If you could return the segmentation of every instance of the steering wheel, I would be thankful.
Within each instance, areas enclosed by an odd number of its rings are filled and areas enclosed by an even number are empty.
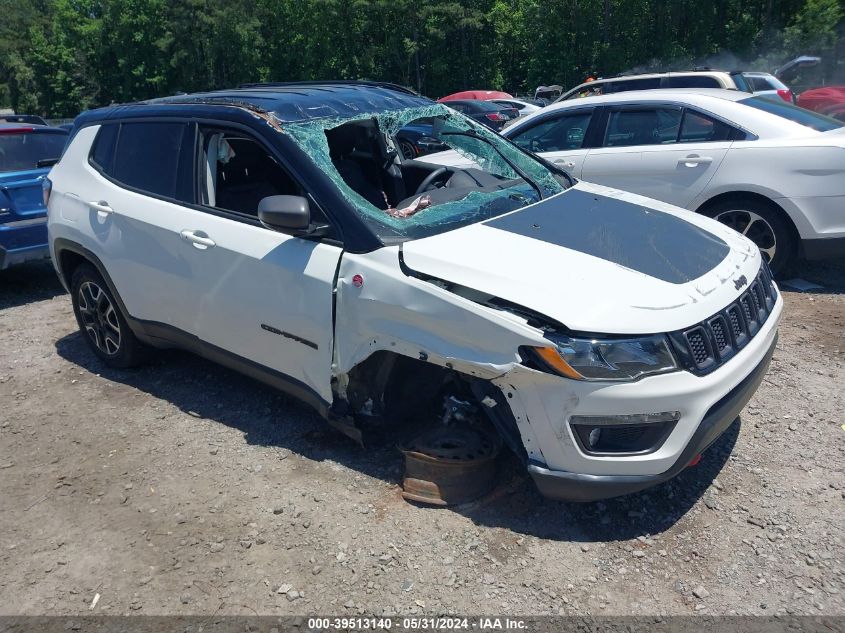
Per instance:
[[[445,167],[440,167],[428,175],[419,185],[415,193],[417,194],[421,194],[429,190],[434,182],[435,182],[445,174],[447,174],[449,170]]]

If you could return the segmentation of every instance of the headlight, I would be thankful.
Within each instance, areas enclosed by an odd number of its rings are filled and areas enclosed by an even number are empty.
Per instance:
[[[551,335],[550,339],[556,346],[533,348],[541,360],[555,372],[567,377],[580,380],[607,381],[631,381],[646,375],[657,374],[677,370],[678,366],[670,350],[668,342],[664,335],[657,335],[624,339],[596,339],[578,338],[561,335]]]

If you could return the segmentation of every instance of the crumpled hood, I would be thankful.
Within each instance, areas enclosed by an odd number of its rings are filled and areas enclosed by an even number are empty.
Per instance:
[[[662,202],[597,185],[582,182],[561,194],[503,216],[435,236],[405,243],[402,252],[405,265],[411,269],[530,309],[579,332],[629,334],[666,332],[682,329],[708,318],[735,299],[745,288],[740,279],[743,275],[750,284],[762,265],[759,250],[750,241],[717,222]]]

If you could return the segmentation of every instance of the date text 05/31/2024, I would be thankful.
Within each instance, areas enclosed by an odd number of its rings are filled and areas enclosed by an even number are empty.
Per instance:
[[[360,630],[386,630],[409,631],[422,630],[445,631],[451,630],[490,631],[503,630],[526,631],[526,622],[520,619],[493,617],[464,618],[460,617],[405,617],[400,620],[387,617],[314,617],[307,620],[308,629],[313,631],[328,630],[353,631]]]

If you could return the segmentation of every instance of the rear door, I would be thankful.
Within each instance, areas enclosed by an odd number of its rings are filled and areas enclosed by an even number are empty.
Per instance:
[[[638,104],[609,108],[601,147],[589,151],[584,163],[582,176],[585,180],[621,189],[684,207],[688,206],[711,180],[730,147],[733,128],[721,121],[690,109],[685,110],[679,106]]]
[[[96,133],[89,155],[62,161],[60,165],[62,195],[60,214],[67,223],[78,226],[86,247],[99,255],[132,318],[194,334],[196,305],[201,293],[192,278],[192,273],[184,254],[184,240],[179,233],[199,211],[189,208],[193,201],[191,188],[194,153],[194,126],[186,121],[170,119],[115,123],[83,128],[76,137]],[[74,151],[78,143],[74,142],[69,151]]]
[[[528,124],[511,133],[506,132],[505,136],[521,147],[537,154],[568,171],[572,176],[580,178],[585,157],[587,155],[588,135],[593,117],[594,109],[589,107],[572,110],[564,110],[542,118]]]

